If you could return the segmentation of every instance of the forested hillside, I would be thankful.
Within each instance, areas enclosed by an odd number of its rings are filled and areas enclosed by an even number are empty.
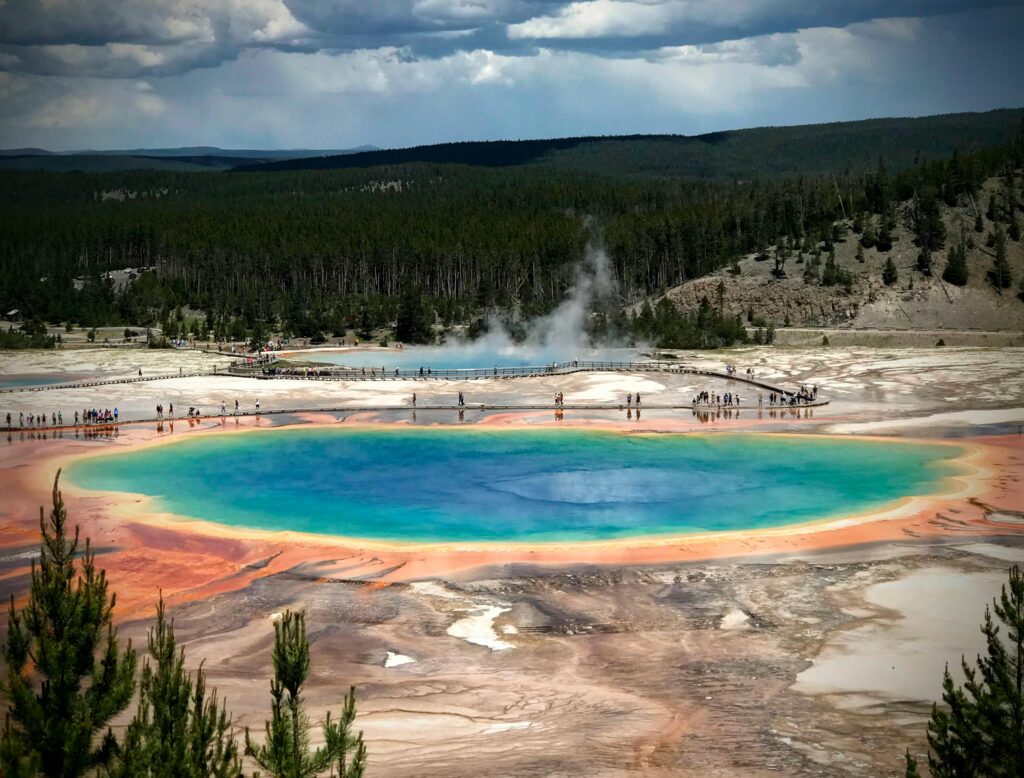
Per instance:
[[[825,254],[838,239],[834,223],[848,217],[867,221],[879,248],[907,215],[897,204],[913,202],[914,235],[936,253],[946,249],[947,237],[933,229],[938,203],[970,203],[987,177],[1006,175],[1010,181],[995,207],[1009,241],[1022,204],[1013,170],[1024,162],[1024,124],[1001,145],[924,163],[895,174],[878,158],[870,170],[810,176],[721,181],[676,177],[619,177],[531,165],[499,168],[423,163],[352,169],[203,174],[151,171],[76,174],[0,173],[0,312],[18,308],[24,317],[84,325],[173,323],[171,314],[183,307],[205,312],[204,330],[242,338],[255,330],[274,329],[312,338],[393,323],[404,291],[432,322],[469,323],[496,307],[527,317],[549,310],[565,296],[589,242],[605,245],[621,296],[608,311],[709,273],[747,255],[767,256],[768,246]],[[105,279],[107,270],[151,267],[122,288]]]
[[[774,176],[868,171],[875,167],[880,156],[891,171],[901,171],[923,160],[949,157],[954,152],[969,153],[1004,142],[1020,123],[1024,113],[1019,109],[913,118],[882,119],[814,125],[760,128],[712,133],[698,136],[658,135],[565,138],[538,140],[451,143],[337,156],[277,161],[239,169],[263,170],[333,169],[416,163],[457,164],[499,167],[527,165],[554,170],[629,177],[685,176],[718,179],[747,179]]]
[[[75,152],[54,152],[35,148],[0,150],[0,169],[58,172],[100,172],[142,170],[156,170],[190,172],[201,172],[230,169],[255,163],[315,156],[333,156],[365,151],[374,147],[360,147],[355,149],[321,150],[290,149],[270,150],[236,149],[227,150],[214,147],[183,147],[173,148],[110,150],[90,150]]]

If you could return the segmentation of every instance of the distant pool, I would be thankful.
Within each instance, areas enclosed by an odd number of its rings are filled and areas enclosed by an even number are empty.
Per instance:
[[[66,471],[72,483],[87,489],[140,493],[155,498],[155,508],[181,516],[264,530],[288,530],[367,539],[416,542],[493,541],[570,541],[774,527],[868,510],[905,496],[932,494],[957,468],[958,447],[935,445],[763,435],[638,435],[580,430],[300,429],[204,436],[146,449],[82,459]]]
[[[0,376],[0,388],[18,388],[36,386],[45,386],[75,381],[74,376],[48,374],[50,375],[14,375]]]
[[[640,359],[636,349],[610,349],[565,353],[544,349],[495,349],[481,343],[470,343],[463,346],[442,347],[418,346],[401,349],[370,348],[319,350],[312,352],[286,352],[281,356],[351,367],[415,370],[419,368],[446,369],[541,366],[575,359],[605,361],[627,361]]]

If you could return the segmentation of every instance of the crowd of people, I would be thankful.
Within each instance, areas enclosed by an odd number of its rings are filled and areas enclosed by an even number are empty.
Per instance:
[[[769,395],[769,405],[775,407],[805,405],[816,402],[818,391],[816,385],[808,386],[802,385],[798,391],[789,393],[783,392],[771,392]]]
[[[695,408],[699,406],[706,407],[736,407],[740,406],[741,400],[739,393],[727,392],[721,394],[713,393],[707,390],[704,390],[697,393],[692,400],[692,404]]]
[[[282,376],[309,379],[319,379],[329,377],[334,374],[331,369],[323,368],[299,367],[267,367],[265,366],[261,368],[261,374],[269,377]]]
[[[82,410],[81,419],[83,424],[98,424],[117,423],[119,420],[119,411],[116,406],[113,410],[107,409],[100,410],[95,408]],[[75,410],[75,424],[79,425],[79,413]]]
[[[116,407],[112,409],[88,408],[74,412],[73,426],[116,423],[119,419],[119,411]],[[31,428],[54,427],[62,427],[66,424],[61,410],[48,414],[44,412],[40,414],[19,412],[18,417],[18,427],[22,429]],[[14,427],[14,420],[12,414],[8,412],[6,416],[6,424],[9,429]]]

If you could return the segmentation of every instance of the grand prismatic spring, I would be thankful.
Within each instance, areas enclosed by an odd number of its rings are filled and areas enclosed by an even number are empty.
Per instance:
[[[761,435],[646,435],[578,430],[544,431],[496,431],[437,429],[317,429],[272,431],[209,437],[79,461],[68,470],[71,482],[87,489],[142,493],[153,498],[160,512],[265,530],[288,530],[376,540],[412,542],[594,541],[640,536],[770,528],[876,509],[902,497],[932,494],[958,469],[950,462],[962,449],[952,446]]]

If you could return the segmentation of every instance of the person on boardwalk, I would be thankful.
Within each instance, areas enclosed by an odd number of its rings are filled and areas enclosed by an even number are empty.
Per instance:
[[[464,406],[465,402],[463,392],[460,391],[458,394],[458,405],[460,406]]]

